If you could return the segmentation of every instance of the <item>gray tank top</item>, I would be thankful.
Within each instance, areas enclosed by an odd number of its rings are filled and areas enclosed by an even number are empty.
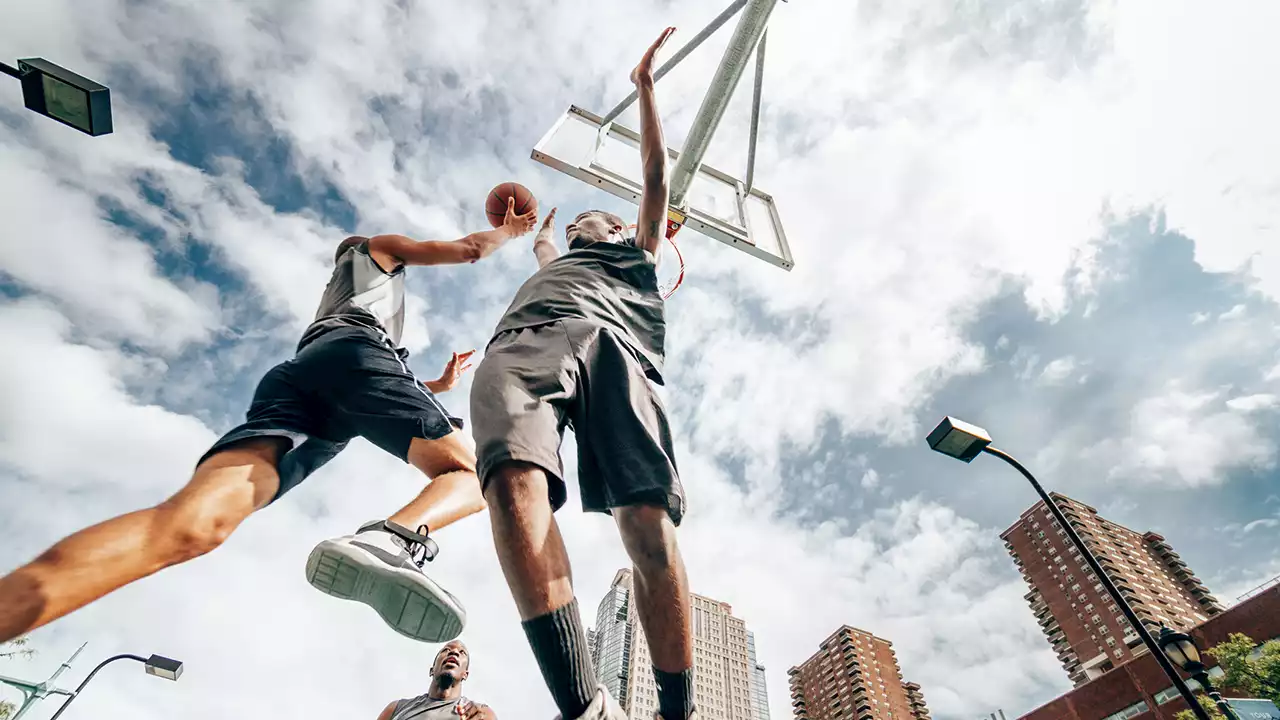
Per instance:
[[[608,329],[637,351],[649,377],[661,385],[664,356],[665,330],[664,301],[660,295],[653,257],[649,252],[632,244],[598,242],[573,249],[544,266],[523,284],[495,330],[495,336],[507,331],[536,326],[570,318],[589,320]]]
[[[365,327],[380,333],[394,348],[400,346],[404,323],[405,269],[401,266],[390,272],[385,271],[370,257],[367,240],[349,249],[338,259],[330,280],[324,291],[314,320],[304,333],[298,345],[299,350],[331,330],[347,327]]]
[[[462,698],[451,700],[432,699],[425,694],[414,698],[398,701],[392,714],[390,720],[452,720],[457,720],[458,717],[455,712],[455,707]]]

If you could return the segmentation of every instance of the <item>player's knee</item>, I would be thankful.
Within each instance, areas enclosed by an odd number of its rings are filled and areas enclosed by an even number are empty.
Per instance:
[[[500,512],[506,514],[517,513],[535,503],[547,503],[549,498],[546,474],[542,469],[532,464],[513,462],[507,462],[492,470],[485,488],[484,495],[491,512]]]
[[[637,505],[612,509],[627,551],[639,571],[647,575],[651,572],[666,572],[678,562],[678,552],[674,527],[666,508],[654,505]]]

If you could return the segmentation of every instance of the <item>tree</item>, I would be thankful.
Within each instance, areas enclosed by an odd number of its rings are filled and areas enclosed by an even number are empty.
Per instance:
[[[36,651],[27,647],[28,639],[23,637],[0,645],[0,659],[27,658],[33,657]],[[18,709],[11,703],[0,700],[0,720],[7,720]]]
[[[1215,657],[1224,672],[1219,689],[1225,695],[1238,695],[1246,697],[1268,699],[1280,705],[1280,641],[1272,640],[1258,647],[1249,636],[1239,633],[1232,633],[1226,641],[1206,650],[1205,654]],[[1202,706],[1210,711],[1210,717],[1216,720],[1223,718],[1212,701],[1202,694],[1198,698]],[[1175,720],[1196,720],[1189,709],[1175,714]],[[1257,657],[1250,657],[1257,651]]]
[[[1202,708],[1204,708],[1212,720],[1226,720],[1225,716],[1221,712],[1213,701],[1203,694],[1198,694],[1197,698]],[[1174,715],[1174,720],[1198,720],[1191,710],[1183,710]]]

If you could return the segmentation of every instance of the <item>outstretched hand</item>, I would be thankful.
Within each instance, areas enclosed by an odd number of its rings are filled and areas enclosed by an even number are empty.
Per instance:
[[[544,220],[535,239],[535,243],[539,239],[545,237],[549,239],[554,230],[554,220],[557,212],[557,208],[553,207]]]
[[[667,27],[660,36],[646,51],[639,63],[633,70],[631,74],[631,81],[638,86],[645,85],[651,86],[654,82],[653,71],[654,58],[657,52],[675,31],[675,27]]]
[[[476,351],[472,350],[462,353],[454,352],[445,367],[444,371],[439,379],[432,381],[427,381],[423,384],[433,393],[442,393],[451,390],[457,383],[463,374],[473,366],[469,360]]]
[[[508,197],[508,207],[504,219],[503,228],[509,232],[513,238],[527,233],[532,230],[537,221],[537,215],[536,208],[523,215],[517,215],[514,210],[515,204],[514,197]]]

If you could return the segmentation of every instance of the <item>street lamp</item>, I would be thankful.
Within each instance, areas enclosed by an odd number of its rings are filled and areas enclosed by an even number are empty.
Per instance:
[[[1191,635],[1175,631],[1162,625],[1158,641],[1159,645],[1172,662],[1198,682],[1228,720],[1239,720],[1238,717],[1211,683],[1206,667],[1201,660],[1200,651]]]
[[[1054,500],[1045,491],[1032,474],[1013,457],[991,445],[992,439],[985,429],[946,416],[942,421],[926,438],[931,449],[967,463],[983,453],[1000,458],[1020,472],[1031,484],[1073,544],[1080,553],[1155,659],[1189,705],[1198,720],[1211,720],[1150,633],[1077,533]]]
[[[178,661],[154,654],[147,658],[129,654],[122,654],[106,659],[93,669],[53,716],[50,720],[56,720],[63,714],[74,699],[79,696],[85,687],[102,668],[108,664],[115,661],[125,659],[133,660],[144,663],[146,672],[148,674],[174,681],[178,680],[182,673],[183,664]]]
[[[23,92],[24,104],[28,109],[63,123],[92,136],[106,135],[112,132],[110,93],[107,87],[41,58],[20,59],[16,68],[0,61],[0,71],[20,80]]]

